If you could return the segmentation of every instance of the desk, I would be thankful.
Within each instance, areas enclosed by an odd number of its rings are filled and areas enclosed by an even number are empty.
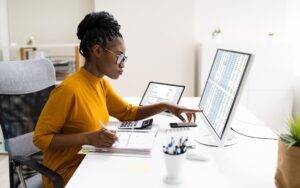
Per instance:
[[[258,187],[269,188],[276,187],[274,183],[274,176],[276,167],[277,155],[277,141],[248,138],[234,133],[238,139],[238,143],[230,147],[219,147],[221,148],[208,147],[197,144],[197,150],[201,151],[210,158],[204,162],[185,160],[183,171],[184,171],[184,182],[176,186],[167,185],[162,180],[165,174],[165,166],[162,151],[161,141],[162,136],[161,132],[168,127],[169,121],[179,121],[175,118],[157,114],[154,118],[154,122],[160,125],[160,131],[155,142],[151,158],[126,157],[116,156],[110,156],[98,154],[91,154],[87,155],[67,185],[67,188],[97,187],[124,188],[163,188],[167,187],[186,188],[197,188],[201,187],[208,188],[253,188]],[[262,123],[252,115],[248,110],[241,106],[237,110],[236,117],[247,117],[250,122]],[[196,107],[199,101],[197,98],[184,98],[181,104],[190,107]],[[261,135],[264,130],[269,135],[269,130],[265,127],[257,126],[257,130]],[[242,126],[239,121],[234,120],[232,126]],[[200,129],[204,128],[201,124],[200,118],[198,116],[197,123]],[[130,99],[126,101],[136,101],[138,100]],[[243,125],[246,126],[256,126],[254,125]]]

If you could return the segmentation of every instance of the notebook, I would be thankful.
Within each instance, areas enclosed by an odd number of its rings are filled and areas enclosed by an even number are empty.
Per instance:
[[[105,147],[97,147],[90,145],[83,145],[81,150],[79,153],[83,154],[94,153],[112,154],[116,155],[131,156],[151,156],[151,151],[156,138],[157,130],[155,133],[154,131],[148,132],[133,132],[135,131],[127,132],[121,132],[117,131],[118,140],[113,146],[109,148]]]

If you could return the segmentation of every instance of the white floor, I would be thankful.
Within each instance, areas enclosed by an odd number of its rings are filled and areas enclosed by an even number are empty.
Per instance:
[[[0,182],[1,188],[9,188],[9,175],[8,160],[8,156],[5,154],[0,154]]]

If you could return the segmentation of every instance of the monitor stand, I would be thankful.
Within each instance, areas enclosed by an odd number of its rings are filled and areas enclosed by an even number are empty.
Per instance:
[[[219,143],[216,142],[209,133],[205,133],[205,134],[200,135],[197,137],[194,136],[195,141],[200,144],[207,146],[215,147],[219,147],[220,146]],[[224,147],[231,146],[236,144],[238,139],[237,138],[232,132],[231,130],[227,133],[225,142],[223,144]]]

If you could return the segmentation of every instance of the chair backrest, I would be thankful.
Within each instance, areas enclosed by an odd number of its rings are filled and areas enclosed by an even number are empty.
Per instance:
[[[52,62],[46,59],[40,59],[38,60],[17,61],[9,62],[0,62],[0,123],[2,127],[3,135],[5,140],[20,135],[33,131],[41,111],[43,108],[47,100],[50,93],[54,87],[55,83],[55,71]]]
[[[16,61],[4,62],[0,62],[0,122],[5,142],[5,146],[8,151],[10,159],[15,156],[28,156],[39,151],[39,149],[34,146],[32,142],[33,132],[41,112],[48,98],[50,93],[55,86],[55,70],[52,62],[46,59],[39,59],[37,60]],[[9,165],[10,183],[10,187],[15,187],[16,183],[14,175],[14,163],[10,160]]]

